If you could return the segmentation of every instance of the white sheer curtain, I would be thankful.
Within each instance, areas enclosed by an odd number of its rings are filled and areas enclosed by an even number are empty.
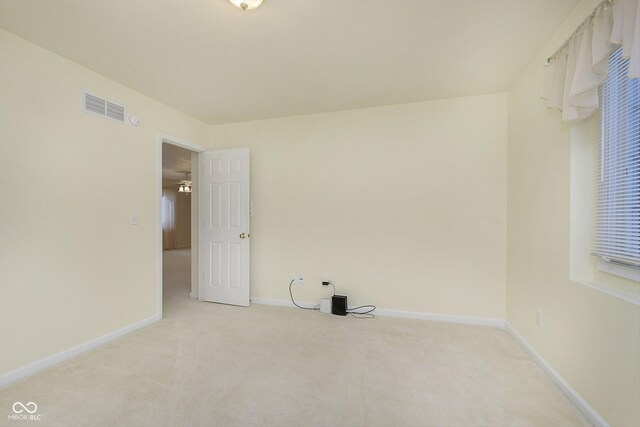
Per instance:
[[[177,193],[175,189],[163,188],[162,193],[162,226],[163,250],[172,249],[176,248],[176,226],[175,222],[176,216],[176,195]]]
[[[607,0],[598,6],[588,19],[577,29],[565,45],[560,48],[550,59],[549,64],[546,68],[545,85],[542,97],[547,100],[549,107],[561,109],[563,121],[577,121],[587,117],[599,108],[598,88],[608,76],[608,56],[622,45],[622,56],[629,59],[628,78],[640,78],[640,0]]]

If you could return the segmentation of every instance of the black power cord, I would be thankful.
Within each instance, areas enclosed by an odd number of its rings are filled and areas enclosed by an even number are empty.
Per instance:
[[[334,284],[330,281],[324,281],[322,282],[323,286],[326,286],[331,285],[333,288],[333,294],[335,297],[336,291],[336,289]]]
[[[375,316],[372,312],[376,310],[377,306],[371,304],[365,305],[364,305],[352,308],[346,312],[356,318],[362,319],[363,318],[374,318]],[[355,311],[362,309],[367,309],[364,311]]]

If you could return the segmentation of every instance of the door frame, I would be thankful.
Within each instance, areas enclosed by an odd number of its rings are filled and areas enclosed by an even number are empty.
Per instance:
[[[158,276],[157,291],[157,310],[158,318],[162,320],[163,314],[163,256],[162,233],[162,155],[163,151],[162,146],[165,143],[187,149],[198,154],[198,160],[195,165],[196,172],[199,171],[199,153],[207,150],[205,147],[166,133],[161,132],[157,134],[157,182],[156,187],[157,209],[156,218],[158,226],[156,247],[157,249],[157,272]],[[193,241],[192,246],[191,267],[192,271],[199,271],[199,254],[193,255]],[[197,197],[199,203],[199,192],[197,188],[192,192],[190,197]],[[191,227],[197,226],[196,230],[199,230],[198,225],[199,221],[192,222]],[[192,161],[192,181],[193,177],[194,165]],[[198,218],[198,211],[196,208],[195,213],[196,218]],[[196,242],[196,249],[199,243]],[[193,217],[193,208],[192,210],[192,219]],[[190,292],[190,296],[194,297]]]

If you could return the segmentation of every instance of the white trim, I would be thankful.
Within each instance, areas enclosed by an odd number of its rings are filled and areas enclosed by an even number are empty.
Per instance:
[[[156,243],[158,254],[157,264],[158,284],[157,283],[158,291],[156,306],[157,314],[161,319],[163,316],[163,249],[162,224],[162,168],[163,170],[162,162],[163,150],[162,146],[164,139],[162,135],[158,134],[158,156],[157,179],[158,183],[156,186],[157,196],[157,218],[158,230]]]
[[[435,314],[431,313],[394,310],[377,308],[373,313],[378,316],[402,318],[426,320],[441,322],[477,325],[493,327],[504,328],[506,324],[505,320],[487,318],[463,316]],[[291,301],[285,300],[279,300],[259,298],[251,298],[251,304],[268,305],[286,307],[296,307]],[[297,302],[304,307],[313,307],[318,304],[306,302]]]
[[[157,269],[158,279],[157,316],[161,319],[163,315],[162,309],[163,303],[163,291],[162,287],[163,281],[163,271],[162,273],[163,259],[162,230],[162,144],[166,143],[190,150],[199,153],[205,151],[205,147],[192,143],[189,141],[176,137],[167,133],[159,132],[157,136],[158,155],[157,156],[157,202],[157,220],[158,226],[156,247],[157,245]],[[193,193],[191,197],[199,197]],[[192,259],[192,268],[193,266],[193,257]],[[199,266],[199,259],[197,261]]]
[[[50,356],[44,358],[22,367],[16,369],[0,376],[0,388],[6,387],[10,384],[69,359],[114,340],[134,331],[154,323],[161,319],[156,315],[121,328],[104,335]]]
[[[192,292],[190,292],[190,298],[194,299],[198,299],[197,291],[196,293]]]
[[[287,300],[279,300],[260,298],[256,298],[250,297],[250,303],[252,304],[265,305],[285,307],[289,307],[294,308],[295,306],[291,301]],[[304,302],[297,302],[302,306],[307,307],[311,307],[315,306],[315,304]]]
[[[200,218],[200,213],[202,210],[202,203],[205,199],[205,195],[202,186],[204,171],[204,156],[198,156],[198,163],[197,167],[198,177],[197,181],[198,185],[198,225],[197,223],[198,231],[198,271],[197,298],[200,302],[204,300],[203,289],[204,291],[204,272],[203,270],[205,263],[203,256],[203,245],[204,245],[202,237],[204,233],[204,219]]]
[[[504,328],[506,324],[505,320],[488,318],[466,316],[448,315],[420,312],[405,311],[385,309],[376,309],[374,313],[380,316],[415,319],[416,319],[450,323],[465,324],[478,325],[491,327]]]
[[[506,328],[514,338],[527,352],[537,364],[547,375],[551,380],[560,390],[587,419],[594,427],[609,427],[609,425],[579,394],[575,389],[561,377],[559,373],[552,368],[516,330],[507,322]]]
[[[187,150],[198,152],[202,152],[207,150],[206,148],[200,145],[192,143],[190,141],[179,138],[167,133],[159,132],[158,135],[158,139],[161,145],[163,142],[178,146],[182,148],[189,149]]]

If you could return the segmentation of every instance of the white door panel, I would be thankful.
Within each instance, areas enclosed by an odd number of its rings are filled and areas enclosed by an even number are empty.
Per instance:
[[[200,186],[201,190],[200,214],[202,219],[201,234],[202,271],[200,276],[203,280],[200,295],[202,300],[244,306],[249,306],[250,296],[249,276],[250,230],[249,218],[250,204],[249,181],[249,148],[210,151],[202,153],[200,158],[201,168]]]

